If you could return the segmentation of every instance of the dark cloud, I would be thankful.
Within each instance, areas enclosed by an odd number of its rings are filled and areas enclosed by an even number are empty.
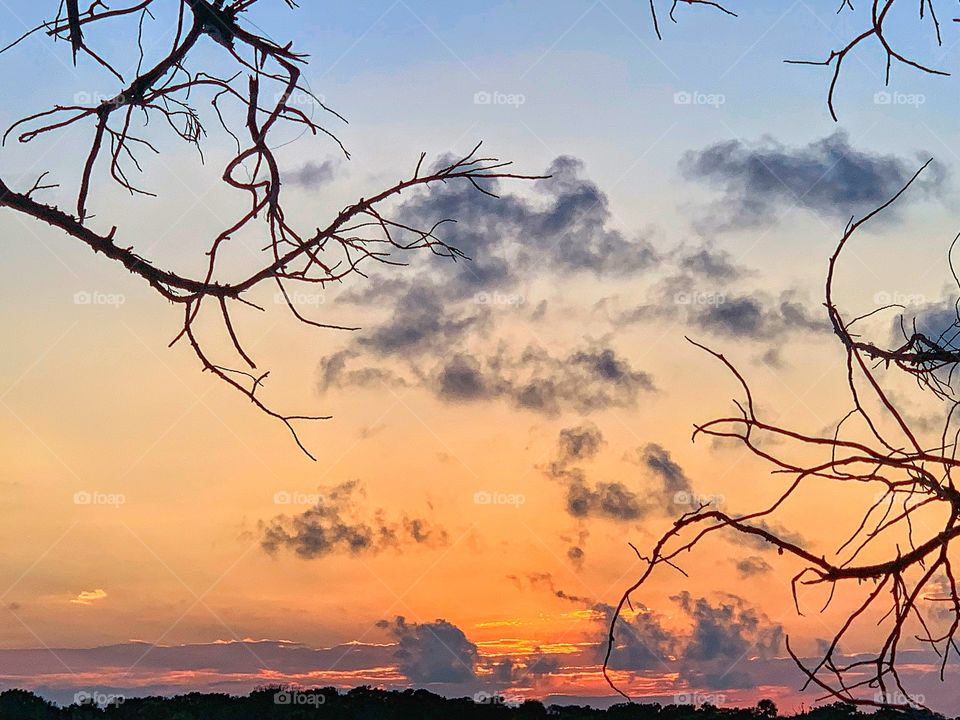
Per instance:
[[[468,257],[457,262],[428,253],[419,254],[402,276],[377,275],[361,289],[351,288],[338,296],[338,301],[382,308],[385,316],[379,324],[359,333],[348,348],[321,361],[318,389],[378,384],[387,381],[428,386],[440,400],[455,403],[505,399],[518,407],[550,416],[570,409],[584,414],[609,407],[633,407],[640,393],[654,390],[653,377],[636,368],[607,343],[595,343],[559,356],[535,344],[524,348],[501,345],[492,353],[488,339],[505,311],[515,311],[526,301],[521,290],[542,276],[571,278],[584,273],[603,278],[630,277],[660,262],[647,237],[630,238],[612,227],[607,196],[583,174],[583,164],[570,157],[557,158],[547,171],[552,177],[532,185],[528,196],[502,191],[495,183],[486,188],[501,195],[499,199],[480,194],[468,184],[449,184],[440,191],[425,190],[411,194],[395,209],[396,220],[412,227],[450,217],[459,222],[443,226],[444,240]],[[542,301],[522,318],[535,321],[543,318],[547,305]],[[407,373],[379,368],[386,358]],[[718,263],[702,260],[710,268]]]
[[[552,416],[569,409],[584,414],[611,408],[634,408],[641,393],[655,391],[654,381],[648,373],[634,368],[612,348],[593,347],[576,350],[560,358],[537,346],[529,346],[518,355],[510,356],[503,347],[497,354],[482,359],[462,353],[455,353],[439,365],[429,385],[439,399],[449,402],[465,402],[503,398],[509,400],[515,407]]]
[[[299,514],[291,516],[279,515],[266,524],[262,523],[261,547],[272,556],[282,549],[290,549],[301,559],[315,559],[339,552],[358,554],[366,552],[379,552],[388,548],[400,548],[407,545],[444,545],[447,540],[446,532],[423,519],[403,517],[397,523],[385,520],[383,510],[367,511],[357,497],[361,490],[356,480],[337,485],[323,495],[316,504]]]
[[[648,507],[641,497],[619,482],[598,482],[593,488],[579,482],[574,482],[567,487],[566,506],[567,512],[575,518],[602,517],[619,521],[637,520],[647,513]]]
[[[573,427],[561,429],[558,440],[558,461],[563,463],[576,462],[591,459],[597,454],[604,443],[603,435],[597,426],[592,423],[586,423]]]
[[[745,578],[766,574],[772,570],[772,566],[764,559],[758,556],[748,556],[748,557],[740,559],[735,562],[738,573]]]
[[[758,294],[743,296],[720,297],[714,302],[695,308],[691,318],[697,326],[714,334],[747,339],[771,339],[796,331],[829,332],[830,327],[826,317],[813,316],[804,304],[796,299],[793,293],[786,292],[777,300]]]
[[[745,275],[746,271],[734,262],[729,252],[704,246],[700,248],[681,252],[677,263],[680,270],[693,274],[701,278],[723,282],[727,282],[739,279]]]
[[[640,464],[644,467],[660,481],[664,496],[670,502],[679,493],[692,494],[693,490],[691,482],[680,465],[673,460],[671,454],[663,447],[656,443],[649,443],[641,449],[636,448],[636,456]]]
[[[321,162],[309,161],[298,169],[284,173],[284,180],[285,184],[311,189],[316,189],[330,182],[334,177],[336,168],[338,163],[332,160],[326,160]]]
[[[611,669],[639,672],[654,670],[659,671],[671,671],[670,662],[677,651],[678,638],[664,627],[660,616],[642,605],[635,605],[637,612],[633,618],[622,616],[617,623],[614,648],[610,660]],[[592,608],[602,615],[603,626],[607,628],[613,617],[614,607],[604,604],[597,604]],[[597,655],[601,660],[606,651],[605,643],[597,646]]]
[[[684,176],[705,182],[723,190],[723,198],[711,212],[711,227],[748,227],[771,221],[780,210],[796,205],[836,218],[859,217],[880,205],[897,192],[926,159],[906,159],[893,155],[881,155],[855,149],[844,131],[838,131],[829,136],[800,147],[788,147],[768,136],[752,144],[736,140],[714,144],[704,149],[688,151],[681,160],[680,169]],[[941,186],[945,176],[945,168],[935,164],[916,187],[915,198],[931,193]]]
[[[358,338],[358,344],[380,356],[391,355],[395,353],[413,354],[439,353],[456,344],[472,329],[480,328],[490,313],[481,306],[474,306],[471,312],[457,313],[451,310],[436,287],[411,287],[395,299],[391,319]]]
[[[774,657],[779,651],[783,636],[783,626],[770,622],[765,615],[734,595],[726,595],[724,600],[714,604],[703,598],[694,598],[685,591],[672,598],[693,621],[693,626],[680,656],[681,673],[691,684],[713,688],[734,687],[751,687],[755,681],[739,666],[751,655],[766,659]]]
[[[460,683],[475,679],[479,657],[477,646],[468,639],[461,629],[441,618],[429,623],[408,623],[403,616],[397,616],[393,621],[381,620],[376,625],[387,631],[397,642],[398,647],[394,655],[401,673],[413,682],[426,684],[437,683]]]

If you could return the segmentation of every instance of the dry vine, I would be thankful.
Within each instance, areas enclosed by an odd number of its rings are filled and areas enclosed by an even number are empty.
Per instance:
[[[725,356],[691,341],[716,358],[734,375],[744,394],[736,416],[718,418],[695,427],[694,435],[737,440],[756,456],[774,466],[773,474],[787,477],[785,489],[770,506],[739,516],[704,505],[680,517],[656,544],[649,556],[638,555],[648,564],[639,578],[622,596],[609,630],[604,672],[610,686],[620,692],[606,670],[616,643],[615,627],[622,609],[661,564],[679,570],[678,557],[718,530],[726,528],[762,540],[806,565],[792,580],[794,607],[801,614],[797,585],[829,587],[829,597],[821,612],[829,607],[838,586],[851,587],[864,583],[870,588],[865,598],[843,621],[824,654],[812,667],[805,663],[786,642],[788,651],[807,679],[804,687],[815,684],[833,698],[861,705],[909,707],[921,704],[905,688],[896,664],[903,639],[912,637],[907,623],[911,618],[920,632],[913,639],[938,653],[941,680],[952,651],[960,657],[955,638],[960,622],[960,601],[949,551],[951,542],[960,535],[960,494],[951,474],[960,467],[956,454],[960,433],[955,416],[959,403],[951,391],[950,380],[960,358],[960,350],[952,344],[960,329],[960,312],[954,325],[935,338],[913,330],[899,347],[886,349],[864,341],[850,329],[854,324],[891,306],[848,320],[834,302],[835,269],[843,251],[860,228],[896,201],[928,165],[924,165],[894,197],[862,218],[849,223],[829,261],[826,283],[826,309],[834,331],[845,348],[847,383],[853,407],[830,436],[808,435],[760,418],[747,380]],[[841,484],[859,483],[878,488],[874,502],[867,508],[855,531],[830,559],[764,520],[818,478]],[[875,373],[880,365],[899,367],[950,404],[937,447],[925,447],[889,392],[883,388]],[[868,660],[843,661],[838,648],[858,622],[876,622],[883,631],[877,652]],[[949,628],[936,634],[920,600],[932,600],[948,610]],[[820,451],[820,461],[803,465],[783,457],[788,448]],[[856,416],[862,421],[866,442],[841,436],[845,423]],[[916,521],[920,512],[941,511],[934,532]],[[864,551],[883,553],[881,562],[857,562]],[[785,450],[766,450],[760,438],[777,438]],[[895,537],[904,537],[908,547],[901,548]]]
[[[259,0],[179,0],[177,29],[170,49],[145,69],[144,26],[161,0],[145,0],[112,9],[99,0],[82,10],[76,0],[62,2],[57,17],[30,30],[1,51],[7,51],[38,32],[69,41],[73,57],[89,57],[113,77],[120,87],[112,97],[88,104],[57,105],[17,121],[3,136],[27,143],[80,123],[93,123],[92,137],[80,174],[72,211],[41,203],[33,196],[58,185],[43,184],[46,172],[28,190],[18,191],[0,179],[0,206],[54,226],[142,278],[165,299],[182,307],[183,325],[170,345],[186,339],[204,369],[244,395],[260,410],[284,423],[303,452],[314,458],[301,442],[293,423],[321,417],[283,414],[270,409],[258,392],[267,378],[244,348],[231,314],[240,305],[264,311],[247,297],[249,292],[265,283],[276,283],[292,316],[313,327],[351,330],[304,317],[290,300],[289,285],[304,284],[322,289],[352,274],[364,275],[363,264],[373,262],[400,264],[390,253],[422,249],[457,260],[462,255],[435,234],[446,219],[417,228],[392,220],[383,206],[404,191],[452,182],[469,182],[480,192],[490,194],[483,184],[502,178],[537,179],[508,171],[510,163],[478,155],[479,145],[463,158],[426,170],[422,154],[411,177],[345,207],[332,220],[297,229],[286,217],[282,195],[283,173],[269,141],[279,125],[297,126],[312,134],[326,134],[346,153],[336,136],[290,101],[294,93],[309,95],[329,116],[339,118],[300,82],[306,57],[247,28],[241,19]],[[196,275],[185,275],[159,267],[138,253],[115,224],[96,222],[89,210],[96,165],[105,164],[113,181],[132,195],[153,196],[130,178],[142,169],[138,155],[159,150],[137,127],[145,128],[153,117],[162,120],[180,139],[199,149],[206,132],[202,117],[191,102],[206,92],[218,122],[236,143],[236,153],[223,170],[222,181],[245,199],[241,211],[217,235],[204,241],[206,257]],[[139,57],[132,80],[92,48],[86,40],[86,31],[95,24],[108,26],[124,18],[137,20],[136,39]],[[222,279],[217,260],[223,246],[244,230],[263,234],[265,256],[260,266],[238,278]],[[196,329],[201,308],[215,313],[236,354],[235,360],[214,359]],[[214,40],[236,67],[235,75],[223,76],[189,66],[190,54],[205,38]],[[291,10],[295,0],[283,0]]]

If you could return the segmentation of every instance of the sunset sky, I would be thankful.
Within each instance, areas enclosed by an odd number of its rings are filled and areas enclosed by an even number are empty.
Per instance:
[[[417,686],[454,696],[497,691],[511,697],[614,701],[600,671],[611,609],[644,566],[630,546],[647,551],[678,516],[706,498],[735,513],[763,507],[783,491],[785,479],[738,445],[691,439],[693,424],[732,413],[742,393],[728,371],[684,336],[723,352],[750,380],[760,408],[785,426],[826,434],[849,409],[843,355],[823,312],[823,281],[828,258],[848,219],[883,203],[931,156],[935,162],[896,207],[859,234],[838,269],[838,301],[853,317],[895,301],[910,318],[942,307],[957,295],[945,254],[958,230],[956,81],[897,68],[884,89],[884,56],[871,44],[846,61],[836,93],[837,123],[825,106],[830,69],[783,64],[783,59],[821,59],[862,29],[868,6],[836,14],[839,1],[728,3],[739,19],[705,8],[679,8],[675,25],[662,9],[658,41],[646,3],[625,0],[446,3],[411,0],[303,2],[295,11],[274,0],[249,13],[251,27],[310,56],[303,81],[346,120],[322,119],[352,155],[348,161],[331,139],[290,130],[277,154],[287,173],[287,208],[309,227],[323,227],[343,206],[410,176],[422,151],[430,163],[475,147],[546,180],[500,182],[499,201],[457,184],[405,195],[393,204],[394,216],[423,224],[454,217],[441,236],[471,258],[455,262],[426,253],[405,253],[403,267],[372,266],[336,287],[294,289],[297,308],[319,322],[363,328],[352,333],[296,323],[266,286],[252,296],[267,312],[241,311],[234,320],[260,366],[271,371],[264,395],[282,411],[334,417],[298,428],[316,463],[301,453],[285,428],[202,370],[188,346],[168,344],[182,327],[182,313],[138,278],[54,229],[1,210],[0,314],[5,337],[0,362],[0,689],[20,686],[69,703],[77,691],[139,694],[207,690],[244,692],[260,684]],[[767,696],[789,711],[814,702],[782,641],[810,658],[860,597],[850,588],[822,615],[822,589],[801,591],[798,617],[789,587],[799,565],[728,533],[712,538],[682,560],[684,575],[662,567],[637,595],[613,667],[622,688],[636,699],[750,705]],[[161,152],[144,154],[141,183],[159,197],[130,197],[99,167],[90,202],[92,222],[158,265],[202,275],[208,244],[242,202],[219,179],[234,149],[203,100],[208,117],[203,159],[159,124],[148,129]],[[89,103],[117,92],[117,80],[84,57],[74,69],[68,45],[39,34],[0,56],[0,124],[61,104]],[[89,123],[21,145],[12,136],[1,150],[0,177],[20,190],[50,170],[44,201],[70,208],[92,131]],[[829,554],[857,527],[859,502],[874,491],[812,484],[770,520]],[[898,24],[898,41],[933,67],[955,68],[959,36],[947,17],[942,48],[913,3]],[[906,653],[906,673],[934,708],[957,707],[956,674],[940,685],[932,656],[915,644]],[[29,0],[0,0],[0,46],[48,17]],[[909,383],[889,379],[910,415],[935,437],[944,407]],[[229,269],[255,266],[264,242],[253,234],[230,247]],[[160,15],[146,23],[148,55],[168,46],[174,18]],[[228,67],[222,48],[205,37],[191,63]],[[110,58],[131,52],[125,36],[89,33]],[[869,653],[875,639],[866,625],[843,654]],[[892,336],[896,312],[869,325],[881,341]],[[225,354],[230,346],[210,324],[210,347]]]

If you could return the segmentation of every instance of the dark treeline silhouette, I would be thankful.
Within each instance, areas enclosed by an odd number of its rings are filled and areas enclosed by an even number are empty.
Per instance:
[[[667,720],[773,720],[781,716],[772,700],[762,700],[753,708],[720,708],[707,704],[701,706],[621,703],[604,710],[583,706],[546,705],[534,700],[507,703],[495,695],[486,702],[478,702],[471,698],[448,699],[424,690],[391,691],[362,687],[343,692],[330,688],[303,690],[268,687],[256,690],[247,696],[193,693],[174,697],[147,697],[116,700],[113,696],[93,696],[78,704],[62,708],[26,690],[8,690],[0,693],[0,719],[5,720],[77,720],[95,718],[106,720],[254,720],[317,718],[372,720],[412,719],[423,720],[474,720],[521,718],[560,718],[565,720],[618,719]],[[861,717],[876,720],[944,720],[944,716],[927,711],[882,709],[872,714],[861,712],[851,704],[836,702],[790,716],[798,720],[856,720]],[[113,703],[97,704],[111,698]]]

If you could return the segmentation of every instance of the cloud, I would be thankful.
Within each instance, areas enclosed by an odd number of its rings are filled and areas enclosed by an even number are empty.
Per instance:
[[[560,430],[558,441],[558,461],[562,463],[577,462],[594,458],[605,442],[602,433],[594,423],[589,422],[576,426]]]
[[[633,617],[623,616],[618,620],[615,632],[615,642],[609,665],[612,669],[639,672],[654,670],[661,671],[670,671],[669,661],[673,659],[678,647],[678,638],[664,627],[661,616],[642,605],[635,605],[636,613]],[[596,604],[593,609],[601,613],[603,626],[608,627],[613,617],[614,607],[604,604]],[[606,652],[605,642],[597,645],[597,654],[600,661]]]
[[[751,556],[737,560],[735,564],[738,572],[742,577],[747,578],[765,574],[771,571],[772,567],[764,558],[757,556]]]
[[[398,648],[394,654],[400,671],[412,682],[428,684],[435,683],[453,683],[466,682],[474,679],[479,657],[477,646],[469,641],[461,629],[445,620],[439,619],[430,623],[408,623],[403,616],[397,616],[393,621],[381,620],[376,625],[388,631],[397,642]]]
[[[735,687],[750,687],[755,680],[737,666],[750,655],[766,659],[774,657],[779,651],[783,636],[783,627],[777,623],[771,623],[765,615],[736,595],[727,595],[725,600],[714,604],[704,598],[694,598],[685,590],[672,598],[694,622],[680,657],[681,675],[692,684],[712,688]]]
[[[532,185],[528,196],[503,191],[495,182],[486,188],[501,195],[498,200],[478,193],[469,184],[449,185],[441,192],[426,190],[412,193],[396,207],[395,220],[410,227],[451,217],[459,222],[443,226],[444,239],[470,259],[455,262],[427,253],[418,254],[402,276],[381,274],[363,288],[351,287],[338,296],[338,302],[380,307],[384,316],[378,324],[358,334],[347,348],[320,361],[318,387],[322,393],[336,387],[377,386],[384,382],[426,387],[441,401],[452,403],[506,401],[519,408],[549,416],[570,410],[586,414],[610,407],[633,408],[639,395],[655,389],[652,375],[634,366],[608,342],[589,342],[566,353],[554,353],[534,342],[522,348],[502,340],[493,351],[489,340],[508,311],[515,320],[526,299],[522,291],[538,278],[573,280],[586,274],[599,278],[629,278],[659,264],[660,259],[646,235],[629,237],[612,227],[608,199],[596,184],[585,178],[581,161],[561,156],[546,170],[552,177]],[[547,307],[543,300],[520,318],[533,323],[542,318]]]
[[[91,591],[82,591],[74,598],[70,600],[71,604],[90,605],[97,601],[101,600],[107,597],[107,593],[102,589],[98,588]]]
[[[761,519],[749,521],[749,525],[766,531],[771,534],[776,536],[785,541],[800,546],[807,546],[807,542],[801,534],[790,530],[779,524]],[[776,550],[776,546],[759,536],[730,529],[728,537],[735,543],[760,551]]]
[[[758,339],[769,339],[781,337],[790,331],[830,332],[830,327],[826,317],[814,317],[808,310],[790,291],[781,294],[779,300],[772,300],[769,296],[757,294],[719,298],[717,302],[705,304],[692,315],[692,320],[697,326],[714,334],[737,338]]]
[[[711,211],[711,228],[718,229],[750,227],[769,222],[781,211],[796,204],[818,213],[845,220],[852,216],[861,216],[883,203],[898,191],[928,157],[908,159],[858,150],[851,146],[847,132],[838,132],[800,147],[789,147],[768,136],[753,144],[736,140],[714,144],[702,150],[687,151],[679,163],[684,177],[705,182],[722,190],[724,196]],[[918,183],[913,199],[939,191],[946,176],[944,166],[932,165]]]
[[[338,163],[332,160],[326,160],[321,162],[309,161],[298,169],[284,173],[284,180],[285,184],[311,189],[316,189],[330,182],[334,177],[336,167]]]
[[[679,493],[692,494],[693,490],[691,482],[680,465],[673,460],[671,454],[663,447],[656,443],[649,443],[641,449],[637,448],[635,452],[638,462],[660,481],[664,497],[672,499]]]
[[[389,548],[399,549],[404,546],[419,545],[435,546],[447,544],[446,530],[432,525],[426,519],[402,517],[399,521],[387,521],[381,509],[369,514],[355,496],[362,491],[357,480],[340,484],[324,494],[315,505],[295,516],[279,515],[266,524],[261,523],[261,548],[272,556],[282,549],[292,550],[301,559],[317,559],[340,551],[351,554],[376,553]]]

